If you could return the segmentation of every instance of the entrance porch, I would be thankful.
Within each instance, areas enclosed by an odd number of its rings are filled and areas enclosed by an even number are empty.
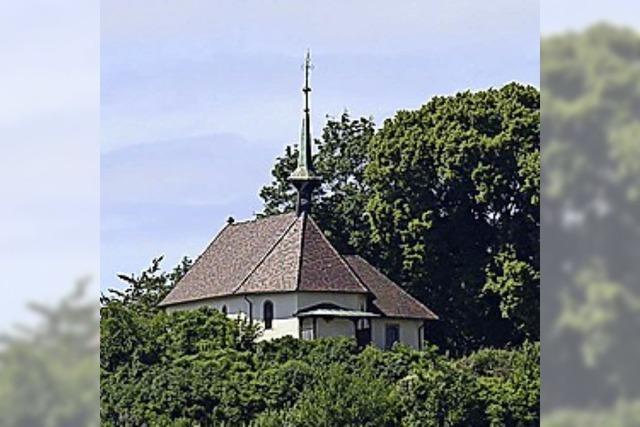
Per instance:
[[[364,311],[348,309],[331,304],[325,304],[327,305],[315,306],[298,311],[295,315],[299,320],[299,338],[306,340],[334,336],[355,336],[358,347],[363,347],[369,344],[372,339],[371,326],[371,319],[380,317],[380,314]]]

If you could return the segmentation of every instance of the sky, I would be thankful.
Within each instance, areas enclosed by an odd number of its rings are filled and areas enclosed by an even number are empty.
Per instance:
[[[0,334],[17,323],[30,323],[35,317],[26,302],[55,303],[70,291],[77,280],[91,277],[90,289],[98,289],[99,249],[99,49],[99,8],[96,1],[75,2],[40,0],[3,2],[0,17],[0,50],[3,56],[0,71],[0,192],[0,265],[2,269],[0,308]]]
[[[511,81],[539,85],[539,2],[503,0],[489,2],[465,1],[308,1],[164,1],[150,9],[142,3],[109,0],[101,6],[101,288],[118,286],[116,274],[140,272],[156,256],[165,255],[165,268],[172,268],[182,256],[197,257],[224,224],[227,217],[249,219],[262,208],[257,191],[270,180],[271,165],[287,144],[296,143],[300,130],[302,99],[302,62],[306,49],[311,49],[314,68],[312,76],[312,125],[317,136],[327,116],[339,116],[346,108],[353,116],[372,116],[378,125],[400,109],[416,109],[433,96],[500,86]]]
[[[598,22],[607,22],[636,29],[640,28],[640,2],[629,0],[609,0],[605,1],[595,0],[541,0],[541,35],[547,35],[571,31],[578,31]]]

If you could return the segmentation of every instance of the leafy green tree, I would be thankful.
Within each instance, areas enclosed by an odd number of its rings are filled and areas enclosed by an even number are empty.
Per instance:
[[[482,349],[455,363],[463,369],[469,369],[479,385],[478,397],[484,410],[484,416],[488,424],[492,426],[530,426],[539,425],[540,419],[540,343],[525,342],[517,351],[510,351],[498,349]]]
[[[179,264],[170,272],[161,271],[161,264],[163,257],[161,256],[152,260],[151,265],[139,275],[129,275],[119,274],[118,278],[124,282],[127,286],[122,290],[111,288],[108,294],[101,296],[101,304],[106,305],[114,301],[118,301],[127,306],[143,312],[154,312],[158,310],[158,305],[190,268],[193,264],[192,260],[187,257],[183,257]]]
[[[428,367],[422,367],[414,369],[411,374],[399,381],[397,385],[403,415],[402,422],[404,426],[418,427],[467,426],[471,425],[478,426],[485,425],[481,402],[478,396],[480,389],[477,379],[468,370],[458,369],[451,361],[441,360]]]
[[[261,409],[266,405],[255,389],[251,389],[255,375],[251,353],[258,330],[240,320],[231,320],[216,310],[208,308],[170,313],[159,312],[151,316],[142,315],[132,308],[117,302],[102,308],[101,325],[101,407],[103,420],[114,425],[127,424],[140,425],[168,415],[172,419],[186,418],[190,420],[238,423],[247,422],[257,408]]]
[[[249,389],[255,376],[250,352],[254,350],[258,329],[242,320],[232,320],[216,310],[208,308],[170,313],[158,308],[157,304],[184,274],[191,263],[185,259],[169,274],[160,269],[160,259],[154,259],[150,267],[139,275],[121,277],[128,285],[124,290],[112,291],[110,295],[102,297],[100,313],[101,418],[104,425],[171,425],[178,424],[191,425],[195,422],[205,424],[213,422],[237,425],[247,422],[254,416],[254,411],[262,410],[265,404],[254,389]]]
[[[438,313],[441,319],[437,328],[431,328],[433,340],[445,348],[461,353],[487,345],[501,346],[527,337],[538,338],[539,274],[539,94],[535,88],[513,83],[501,88],[434,98],[417,111],[400,111],[378,131],[370,146],[370,161],[366,168],[365,180],[372,190],[367,209],[371,227],[371,245],[375,247],[375,262]]]
[[[366,347],[359,355],[355,362],[358,367],[373,372],[376,377],[382,378],[392,383],[396,383],[411,374],[412,370],[421,367],[427,367],[444,358],[437,353],[437,348],[434,346],[430,346],[418,352],[406,346],[400,344],[396,344],[392,351],[385,351],[373,346]]]
[[[261,368],[258,372],[258,380],[265,397],[267,407],[276,410],[289,407],[294,402],[298,401],[304,390],[314,381],[316,373],[314,367],[306,361],[293,359],[277,365],[266,368]]]

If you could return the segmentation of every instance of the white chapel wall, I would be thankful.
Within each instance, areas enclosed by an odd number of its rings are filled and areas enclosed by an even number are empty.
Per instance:
[[[253,316],[255,321],[259,323],[263,329],[263,333],[259,340],[267,340],[279,338],[286,336],[299,337],[299,327],[298,318],[293,316],[297,309],[297,297],[296,293],[291,292],[289,293],[259,294],[246,296],[253,302]],[[264,302],[271,301],[273,305],[274,315],[271,329],[264,329]]]
[[[423,322],[421,320],[405,319],[382,318],[378,318],[372,320],[372,340],[377,347],[385,348],[385,332],[387,324],[397,324],[400,328],[400,342],[416,349],[420,348],[420,335],[423,331],[420,328]]]
[[[300,309],[324,303],[331,303],[349,309],[360,310],[365,306],[366,296],[359,294],[312,292],[290,292],[286,293],[256,294],[246,296],[253,303],[253,319],[264,327],[263,316],[264,302],[268,300],[273,303],[274,311],[274,317],[271,330],[264,330],[261,340],[273,339],[288,336],[299,337],[299,319],[292,315]],[[396,324],[400,326],[400,341],[405,344],[414,348],[419,348],[422,320],[378,318],[372,320],[371,325],[372,343],[383,349],[385,345],[385,324]],[[230,296],[188,303],[167,307],[168,312],[194,309],[204,306],[208,306],[222,311],[223,306],[227,307],[228,316],[232,318],[241,317],[248,317],[248,304],[243,296]],[[340,319],[326,320],[317,318],[317,337],[346,336],[355,338],[355,328],[352,320]],[[307,324],[311,325],[311,319],[306,319]]]
[[[339,337],[337,336],[355,337],[355,326],[353,321],[349,319],[339,318],[335,318],[330,320],[326,319],[317,319],[316,327],[317,327],[317,338],[328,337]]]
[[[267,300],[273,301],[274,309],[274,318],[281,319],[293,317],[294,313],[301,309],[324,303],[334,304],[348,309],[361,310],[366,307],[366,298],[365,294],[325,292],[289,292],[285,293],[275,293],[255,294],[245,296],[253,303],[253,319],[262,319],[263,304]],[[247,316],[249,306],[247,301],[241,294],[185,303],[167,307],[167,312],[195,309],[203,306],[207,306],[221,310],[223,306],[227,306],[227,313],[231,315],[241,313]]]
[[[299,327],[298,318],[292,315],[298,310],[297,297],[296,293],[291,292],[289,293],[278,293],[247,295],[245,300],[244,296],[234,295],[176,305],[167,308],[167,312],[196,309],[204,306],[211,307],[220,311],[226,306],[228,317],[235,318],[239,317],[248,318],[249,314],[249,303],[247,300],[251,301],[253,319],[263,327],[263,333],[259,340],[268,339],[274,339],[290,335],[297,338],[299,335]],[[273,306],[274,316],[272,323],[272,328],[268,330],[264,330],[264,304],[267,300],[272,302]]]

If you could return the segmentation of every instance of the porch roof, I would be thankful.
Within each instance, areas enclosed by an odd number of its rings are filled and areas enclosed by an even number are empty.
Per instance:
[[[308,317],[331,317],[354,318],[367,318],[380,317],[380,314],[365,311],[344,309],[338,308],[318,308],[309,310],[296,313],[296,316],[301,318]]]

